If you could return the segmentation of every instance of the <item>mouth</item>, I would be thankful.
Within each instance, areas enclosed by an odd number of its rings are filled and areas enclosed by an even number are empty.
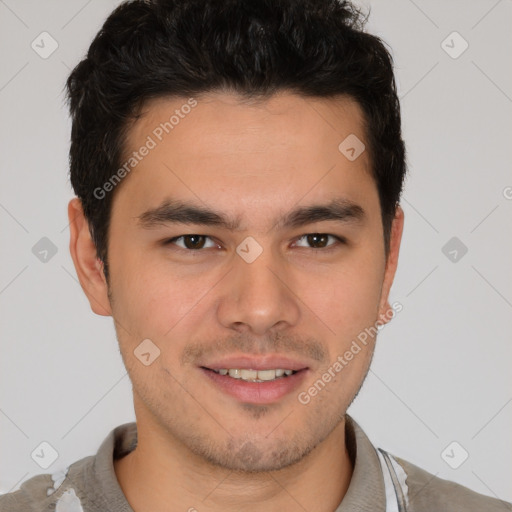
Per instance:
[[[210,370],[220,375],[229,377],[235,379],[240,379],[247,382],[269,382],[289,377],[301,370],[283,369],[268,369],[264,370],[246,369],[218,369],[218,370],[202,367],[207,370]]]
[[[303,383],[310,371],[306,365],[284,358],[276,358],[264,360],[259,360],[252,358],[239,358],[224,361],[202,365],[198,368],[208,380],[209,387],[213,384],[214,389],[235,399],[240,402],[256,404],[268,404],[278,402],[299,388]]]

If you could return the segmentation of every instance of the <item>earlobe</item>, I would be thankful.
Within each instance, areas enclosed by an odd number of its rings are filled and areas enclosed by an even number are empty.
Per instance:
[[[103,263],[97,256],[97,251],[94,243],[91,237],[87,220],[84,215],[81,201],[76,197],[71,199],[68,205],[68,214],[70,230],[70,251],[81,286],[88,299],[93,312],[99,315],[111,317],[112,313],[108,296],[108,288],[105,277],[103,273]]]
[[[396,209],[395,216],[393,220],[390,239],[390,245],[389,254],[386,262],[386,266],[381,295],[380,305],[378,314],[380,324],[387,324],[393,316],[393,310],[389,303],[389,293],[393,282],[397,267],[400,247],[404,223],[404,213],[402,208],[398,205]]]

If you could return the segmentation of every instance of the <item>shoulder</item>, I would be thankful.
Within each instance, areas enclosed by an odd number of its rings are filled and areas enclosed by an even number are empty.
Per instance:
[[[87,467],[92,461],[93,457],[89,456],[77,461],[67,468],[52,473],[37,475],[22,483],[19,490],[9,493],[0,496],[0,512],[42,512],[64,510],[82,511],[82,478]]]
[[[503,512],[507,510],[512,512],[512,504],[501,500],[483,495],[454,482],[439,478],[415,465],[396,456],[392,456],[397,463],[402,467],[405,473],[409,507],[409,512],[431,512],[445,510],[449,507],[450,512],[479,512],[483,511],[490,512]]]
[[[135,448],[137,441],[137,430],[135,422],[131,422],[116,427],[109,433],[100,446],[96,454],[85,457],[73,463],[68,467],[52,473],[37,475],[22,483],[19,490],[0,496],[0,512],[103,512],[115,506],[118,510],[131,511],[128,504],[117,481],[113,465],[113,459],[121,457]]]
[[[53,481],[50,474],[36,475],[23,483],[18,491],[0,495],[0,512],[20,512],[24,511],[31,512],[38,510],[44,510],[44,508],[38,508],[36,504],[41,507],[45,506],[44,501],[47,499],[46,490],[52,487]]]

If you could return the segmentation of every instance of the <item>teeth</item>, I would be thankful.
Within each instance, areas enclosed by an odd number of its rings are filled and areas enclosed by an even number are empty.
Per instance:
[[[273,380],[276,378],[276,371],[274,370],[261,370],[256,372],[257,374],[257,378],[260,380],[266,381]]]
[[[252,370],[254,369],[219,369],[214,371],[222,375],[228,375],[233,378],[253,382],[261,382],[275,380],[276,378],[280,378],[284,376],[289,376],[296,372],[292,370],[286,369]]]

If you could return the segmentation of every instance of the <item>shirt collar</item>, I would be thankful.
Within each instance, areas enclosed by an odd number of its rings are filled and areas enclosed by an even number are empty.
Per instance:
[[[383,477],[380,463],[376,450],[362,429],[352,417],[346,415],[345,437],[347,449],[353,461],[353,472],[348,489],[342,501],[335,512],[355,512],[371,510],[386,510],[386,497]]]
[[[119,425],[110,432],[101,445],[92,463],[84,476],[86,488],[98,490],[95,494],[98,510],[104,510],[110,512],[134,512],[126,499],[117,479],[114,468],[114,459],[121,458],[130,452],[136,447],[137,441],[137,428],[135,422]]]

